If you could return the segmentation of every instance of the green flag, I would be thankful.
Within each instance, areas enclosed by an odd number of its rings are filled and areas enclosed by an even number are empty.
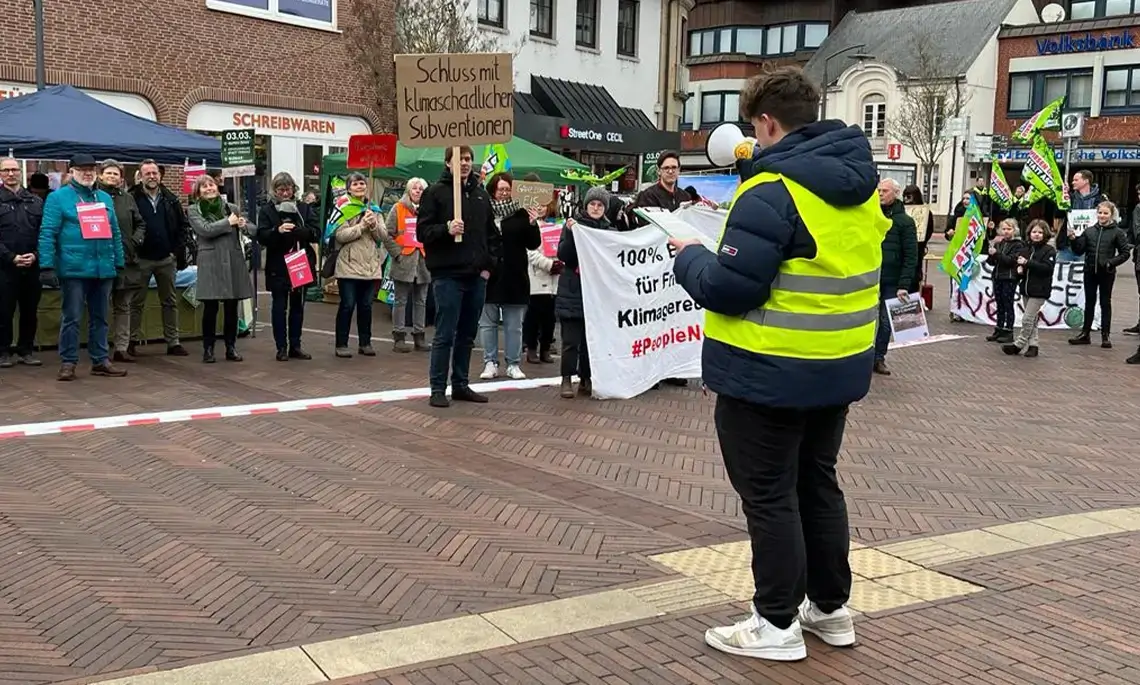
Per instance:
[[[1060,96],[1024,122],[1011,136],[1017,143],[1030,144],[1041,129],[1059,128],[1060,109],[1063,105],[1066,96]]]
[[[1001,209],[1008,210],[1011,206],[1013,202],[1013,195],[1005,178],[1004,173],[996,159],[991,162],[991,172],[989,188],[989,196]]]
[[[1067,188],[1056,162],[1054,151],[1048,143],[1040,134],[1036,134],[1022,171],[1022,178],[1035,188],[1043,198],[1050,199],[1060,210],[1067,210],[1070,206]]]

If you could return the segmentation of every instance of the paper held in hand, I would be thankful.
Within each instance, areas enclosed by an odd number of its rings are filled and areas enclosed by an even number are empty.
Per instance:
[[[1086,209],[1082,210],[1070,210],[1067,215],[1067,219],[1068,229],[1072,229],[1077,236],[1082,235],[1087,229],[1097,223],[1097,210],[1093,209]]]
[[[510,53],[470,53],[466,54],[417,54],[395,55],[397,120],[400,142],[407,147],[450,147],[453,182],[454,221],[462,218],[462,185],[465,180],[459,171],[461,146],[506,143],[514,137],[513,59]],[[455,236],[455,242],[462,242],[462,234]]]
[[[918,293],[909,293],[906,303],[895,297],[884,302],[888,312],[892,336],[896,344],[909,343],[929,337],[929,331],[922,299]]]
[[[697,239],[704,247],[716,253],[718,241],[714,239],[706,232],[701,231],[676,213],[660,208],[635,208],[634,213],[664,233],[670,238],[687,241]],[[695,212],[704,212],[710,215],[709,221],[717,220],[722,223],[727,213],[719,210],[704,210],[693,207],[683,210],[686,217],[694,216]]]

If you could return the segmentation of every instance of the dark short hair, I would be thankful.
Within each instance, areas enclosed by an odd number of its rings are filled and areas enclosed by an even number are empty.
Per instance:
[[[99,169],[100,174],[109,168],[117,168],[121,174],[124,170],[124,166],[116,160],[112,159],[106,159],[100,164]]]
[[[160,175],[164,175],[164,170],[162,166],[157,163],[154,159],[148,158],[141,161],[138,166],[140,172],[143,167],[147,165],[153,165],[157,167],[159,171]]]
[[[922,191],[915,185],[909,185],[904,188],[902,194],[904,198],[910,197],[917,204],[924,204],[924,201]]]
[[[462,146],[458,146],[460,153],[460,158],[465,153],[474,159],[474,154],[472,148],[469,146],[464,145]],[[452,159],[453,150],[457,148],[453,147],[446,147],[444,159],[445,163],[450,163]]]
[[[504,181],[512,188],[514,180],[512,175],[507,172],[500,172],[491,176],[486,185],[487,191],[493,195],[497,189],[499,182]]]
[[[775,119],[785,131],[792,131],[817,121],[820,107],[820,88],[808,78],[800,67],[791,66],[765,68],[761,73],[751,77],[740,92],[740,116],[748,122],[765,115]]]
[[[667,150],[660,152],[655,165],[660,169],[666,160],[672,159],[677,161],[678,165],[680,165],[680,158],[678,153],[671,150]]]
[[[1033,219],[1025,230],[1025,238],[1028,239],[1031,232],[1034,228],[1040,228],[1043,232],[1043,240],[1048,241],[1052,236],[1052,229],[1048,222],[1041,219]]]
[[[1091,171],[1083,169],[1074,172],[1083,178],[1090,183],[1094,182],[1093,181],[1094,177]]]
[[[28,183],[28,187],[32,189],[46,190],[50,188],[50,180],[48,176],[40,172],[35,172],[29,176]]]

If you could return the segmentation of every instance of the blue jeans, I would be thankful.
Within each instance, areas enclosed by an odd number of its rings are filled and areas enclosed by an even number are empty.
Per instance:
[[[294,288],[285,287],[272,289],[271,314],[273,335],[277,350],[298,350],[301,346],[301,338],[303,323],[305,296],[305,288]],[[345,343],[347,346],[347,332]]]
[[[891,335],[891,331],[889,315],[884,299],[881,298],[879,306],[879,317],[875,340],[875,361],[884,361],[887,354]]]
[[[1075,254],[1070,248],[1066,247],[1067,248],[1058,249],[1056,257],[1056,263],[1069,263],[1081,261],[1083,258]]]
[[[440,393],[446,390],[450,364],[452,390],[465,387],[469,384],[470,358],[485,298],[486,280],[476,275],[467,277],[455,278],[446,277],[433,279],[432,284],[436,307],[435,330],[430,359],[430,385],[432,393]]]
[[[527,305],[512,305],[484,304],[479,324],[479,333],[484,352],[484,363],[498,363],[498,346],[500,319],[505,333],[505,360],[507,365],[517,365],[521,363],[523,341],[523,322],[527,309]]]
[[[335,332],[335,347],[340,348],[348,347],[349,332],[351,328],[353,313],[357,313],[358,347],[371,346],[372,324],[372,310],[375,287],[374,281],[362,279],[337,279],[340,301],[336,315]],[[300,326],[297,330],[299,343]]]
[[[92,365],[96,366],[108,362],[108,309],[114,279],[61,279],[60,285],[62,304],[59,337],[59,353],[62,363],[77,364],[79,357],[79,324],[85,310],[88,318],[87,346]]]

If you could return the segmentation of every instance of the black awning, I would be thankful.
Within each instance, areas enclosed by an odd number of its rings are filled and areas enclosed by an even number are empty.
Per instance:
[[[530,114],[544,116],[549,115],[539,101],[531,94],[514,91],[514,106],[516,114]]]
[[[542,107],[547,115],[583,122],[606,123],[627,128],[644,129],[655,129],[653,122],[640,110],[620,106],[605,87],[585,84],[547,77],[532,75],[532,96]]]

